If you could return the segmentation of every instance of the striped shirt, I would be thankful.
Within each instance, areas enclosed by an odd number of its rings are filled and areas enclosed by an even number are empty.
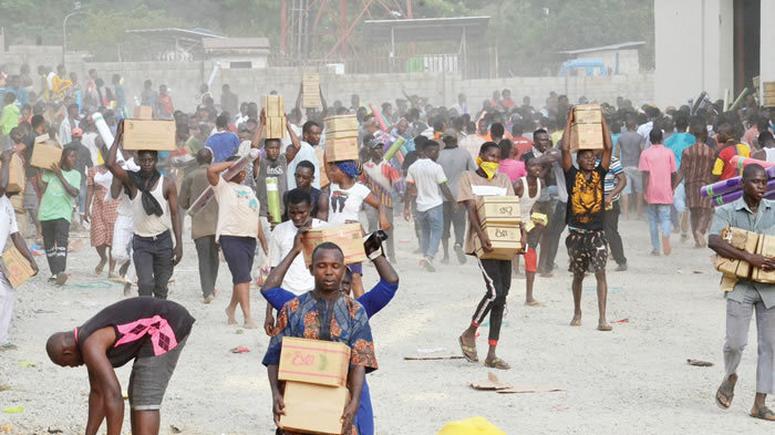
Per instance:
[[[682,154],[682,163],[681,170],[685,187],[686,197],[686,205],[690,208],[703,208],[708,209],[712,208],[711,198],[703,198],[700,194],[700,188],[705,185],[713,182],[714,178],[712,172],[714,167],[715,157],[715,153],[710,147],[703,143],[697,143],[684,150]]]
[[[623,173],[623,168],[619,159],[613,156],[612,156],[609,168],[607,173],[604,179],[604,193],[606,197],[615,189],[616,185],[616,175]],[[613,199],[613,201],[618,201],[621,195],[616,195]],[[600,160],[596,161],[596,165],[600,165]]]

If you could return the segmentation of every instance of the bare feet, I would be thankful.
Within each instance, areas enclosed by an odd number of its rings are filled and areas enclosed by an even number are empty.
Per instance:
[[[670,255],[672,248],[671,249],[670,241],[669,237],[664,237],[663,235],[662,240],[662,249],[665,256],[666,256]]]
[[[581,320],[582,316],[580,312],[575,314],[574,315],[572,321],[570,322],[570,326],[577,327],[581,326]]]
[[[95,274],[99,276],[102,273],[107,262],[107,260],[105,259],[101,259],[97,266],[95,268]]]
[[[612,331],[612,326],[609,324],[604,320],[600,320],[597,327],[597,330],[602,331]]]
[[[525,303],[526,306],[535,307],[540,307],[544,305],[535,299],[529,299],[531,300],[526,300]]]
[[[214,294],[210,294],[203,298],[203,303],[206,304],[210,304],[215,298]]]
[[[244,324],[244,328],[247,329],[257,329],[258,327],[254,320],[250,319],[247,319]]]
[[[235,317],[235,313],[236,307],[232,308],[233,307],[227,307],[225,311],[225,312],[227,316],[227,324],[230,325],[236,325],[237,323]]]

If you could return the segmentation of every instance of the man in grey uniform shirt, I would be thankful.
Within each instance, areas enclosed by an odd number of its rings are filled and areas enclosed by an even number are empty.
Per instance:
[[[747,343],[750,321],[755,309],[758,341],[758,353],[755,400],[750,413],[752,417],[775,422],[775,414],[766,405],[766,395],[775,393],[775,285],[760,283],[745,279],[738,279],[733,288],[726,296],[726,337],[724,347],[725,376],[716,394],[716,403],[726,410],[731,404],[737,379],[736,370],[740,363],[743,351]],[[707,246],[724,258],[747,261],[754,267],[767,271],[775,270],[775,258],[749,253],[734,247],[719,235],[724,227],[734,227],[766,235],[775,235],[775,202],[764,199],[768,177],[763,167],[754,164],[746,167],[743,172],[743,197],[729,204],[716,208]]]
[[[458,134],[457,130],[450,128],[444,131],[442,139],[445,146],[440,152],[437,162],[443,169],[448,181],[447,185],[456,199],[460,176],[466,171],[476,171],[476,166],[470,154],[467,150],[458,147]],[[463,265],[466,261],[463,245],[465,234],[467,215],[466,209],[453,202],[444,200],[443,207],[443,230],[442,235],[443,257],[441,262],[445,264],[449,262],[449,247],[450,229],[454,225],[455,240],[454,249],[459,263]]]

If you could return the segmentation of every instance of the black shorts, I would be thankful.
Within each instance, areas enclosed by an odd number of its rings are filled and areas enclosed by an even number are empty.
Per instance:
[[[257,243],[255,238],[251,237],[245,237],[222,235],[219,238],[219,243],[232,276],[233,285],[251,282],[251,274]]]
[[[566,247],[568,251],[569,261],[569,271],[575,274],[590,272],[595,273],[605,270],[608,254],[607,241],[603,231],[586,231],[582,232],[571,229],[566,239]]]

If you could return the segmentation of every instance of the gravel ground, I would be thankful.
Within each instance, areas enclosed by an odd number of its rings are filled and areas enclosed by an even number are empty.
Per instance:
[[[457,337],[466,326],[483,292],[483,283],[471,260],[465,265],[439,265],[436,273],[421,272],[411,251],[416,247],[411,228],[402,221],[396,230],[401,286],[395,301],[371,321],[381,369],[369,376],[378,434],[433,434],[448,421],[482,415],[508,433],[662,434],[667,433],[773,433],[774,424],[755,420],[747,415],[753,400],[755,380],[755,327],[751,327],[751,343],[742,363],[735,401],[730,411],[720,411],[714,403],[714,393],[723,373],[724,301],[718,289],[719,277],[709,263],[710,252],[677,242],[671,257],[649,257],[647,225],[641,221],[623,221],[621,225],[631,269],[617,273],[609,263],[609,318],[615,329],[609,333],[596,332],[596,305],[593,276],[584,285],[584,322],[581,328],[568,327],[572,312],[569,274],[561,270],[552,278],[538,278],[535,295],[545,306],[532,309],[524,306],[524,279],[514,278],[499,353],[514,369],[496,373],[502,382],[520,386],[560,388],[562,392],[503,395],[471,390],[469,383],[486,379],[489,369],[460,360],[406,361],[402,357],[434,348],[457,354]],[[263,332],[227,326],[224,312],[231,279],[224,262],[218,282],[221,294],[211,306],[200,303],[195,248],[187,239],[182,263],[177,268],[169,297],[185,305],[197,320],[168,389],[162,412],[162,434],[273,434],[270,394],[265,369],[259,362],[269,340]],[[69,256],[70,283],[61,289],[48,285],[45,257],[37,257],[43,273],[19,289],[11,338],[19,349],[0,352],[0,390],[0,408],[23,406],[23,413],[0,413],[0,433],[45,434],[58,428],[65,434],[83,433],[87,413],[88,383],[85,368],[67,369],[55,366],[46,358],[44,343],[50,333],[79,325],[103,307],[121,298],[121,287],[93,274],[97,256],[88,246]],[[686,365],[687,357],[714,362],[714,367],[702,368]],[[262,320],[263,302],[255,291],[254,314]],[[117,370],[119,380],[126,389],[130,366]],[[228,350],[241,344],[250,347],[250,353],[232,354]],[[366,267],[366,285],[376,281],[374,268]],[[478,344],[482,359],[487,337],[484,328]],[[562,251],[557,260],[564,270],[568,260]],[[129,433],[129,413],[127,408],[124,433]]]

